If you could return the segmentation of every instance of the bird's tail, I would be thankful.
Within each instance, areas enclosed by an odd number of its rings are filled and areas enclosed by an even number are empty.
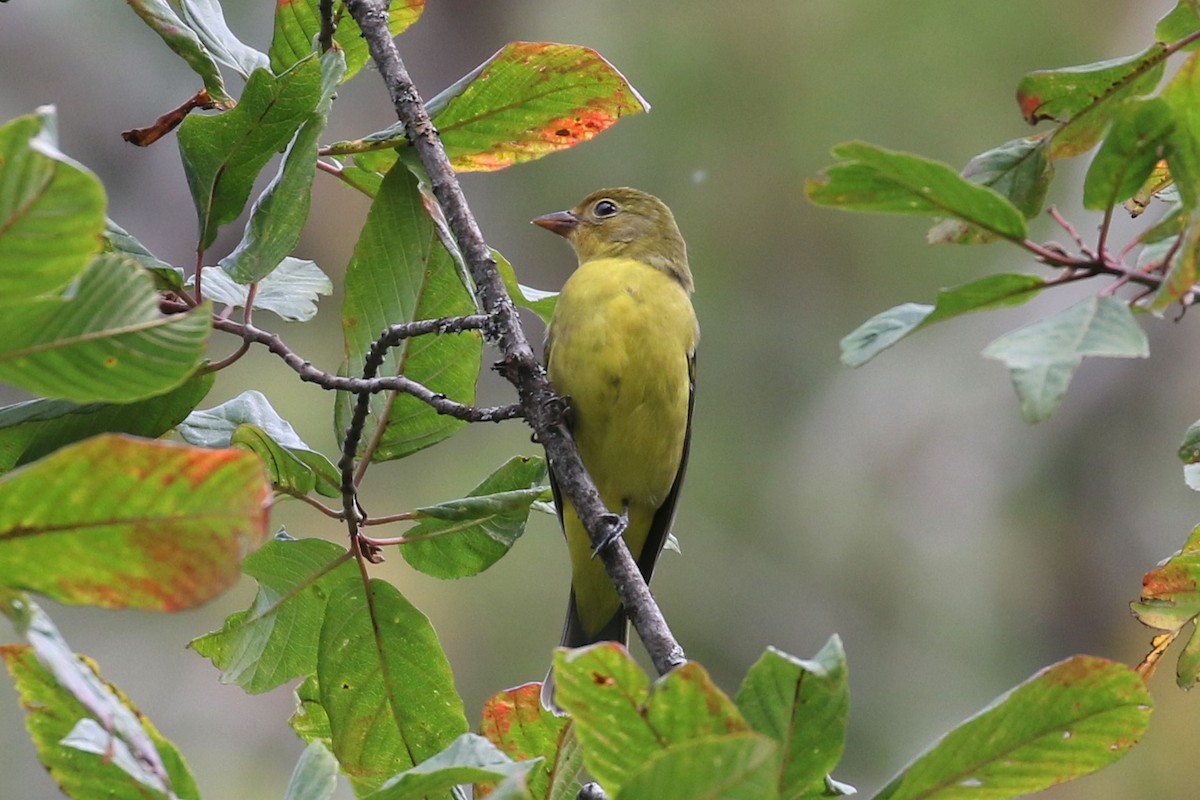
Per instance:
[[[577,612],[575,595],[573,589],[570,595],[567,614],[559,646],[570,648],[582,647],[601,641],[615,641],[626,647],[628,636],[628,620],[623,606],[618,607],[617,612],[597,631],[593,633],[587,632]],[[543,683],[540,697],[543,707],[558,714],[563,712],[554,702],[554,682],[553,669],[551,667]]]

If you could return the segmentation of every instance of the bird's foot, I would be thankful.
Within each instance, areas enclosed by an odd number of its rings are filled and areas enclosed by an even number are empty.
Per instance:
[[[621,514],[609,513],[604,514],[601,519],[605,529],[599,544],[593,547],[592,556],[594,557],[622,536],[628,525],[628,508],[627,505]]]

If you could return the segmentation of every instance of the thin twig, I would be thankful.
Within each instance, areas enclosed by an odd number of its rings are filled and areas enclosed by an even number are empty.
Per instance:
[[[387,29],[387,7],[374,0],[346,0],[346,7],[360,27],[401,122],[426,171],[432,191],[439,204],[471,274],[482,309],[494,322],[494,339],[504,357],[496,367],[516,388],[526,419],[544,448],[561,490],[577,511],[594,545],[601,546],[599,554],[624,606],[660,675],[684,661],[683,652],[662,615],[622,538],[611,536],[617,519],[604,505],[591,478],[585,470],[565,422],[565,403],[551,390],[544,371],[526,337],[515,308],[496,269],[495,262],[468,205],[439,138]]]
[[[498,422],[523,416],[524,412],[519,404],[481,407],[457,402],[403,375],[388,376],[366,380],[362,378],[341,376],[322,370],[292,350],[279,335],[244,323],[229,320],[213,319],[214,327],[265,347],[296,372],[300,379],[328,390],[365,394],[393,391],[409,394],[428,404],[439,413],[469,422]],[[392,327],[408,329],[411,336],[435,333],[457,333],[457,320],[470,319],[460,317],[420,321]]]

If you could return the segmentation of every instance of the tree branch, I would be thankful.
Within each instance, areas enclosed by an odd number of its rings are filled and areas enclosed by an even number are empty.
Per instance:
[[[412,395],[429,405],[439,413],[469,422],[497,422],[522,416],[524,412],[519,404],[485,407],[474,406],[457,402],[403,375],[397,375],[368,379],[339,376],[320,369],[291,349],[278,334],[260,329],[253,325],[215,317],[211,322],[215,328],[263,345],[297,373],[302,381],[313,383],[327,390],[343,391],[355,394],[369,394],[387,391],[397,391]],[[488,324],[488,318],[482,315],[423,320],[391,326],[383,335],[397,337],[395,341],[417,335],[454,333],[469,329],[480,329]]]
[[[598,551],[619,596],[660,675],[685,659],[622,538],[609,536],[617,519],[604,505],[595,486],[585,470],[564,419],[564,402],[551,390],[544,371],[526,337],[515,308],[497,272],[494,259],[467,204],[441,142],[387,29],[387,6],[375,0],[346,0],[346,8],[358,23],[399,117],[428,175],[429,184],[462,253],[475,285],[482,309],[493,321],[492,335],[504,358],[496,367],[516,388],[525,418],[544,448],[561,490],[576,509],[595,546],[611,539],[611,545]]]

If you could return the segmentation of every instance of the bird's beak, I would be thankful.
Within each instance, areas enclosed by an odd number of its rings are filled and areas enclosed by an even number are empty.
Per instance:
[[[569,236],[579,224],[579,220],[571,211],[561,211],[534,218],[532,223],[565,237]]]

